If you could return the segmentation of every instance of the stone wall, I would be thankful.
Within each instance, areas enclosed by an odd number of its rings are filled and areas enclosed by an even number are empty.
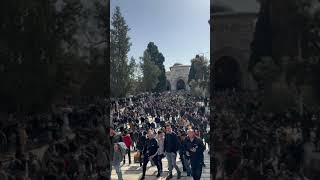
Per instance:
[[[217,13],[212,15],[210,20],[211,28],[211,47],[213,67],[217,61],[218,61],[223,57],[230,57],[236,60],[240,67],[241,73],[241,80],[240,84],[243,89],[255,89],[256,85],[252,77],[248,72],[248,63],[250,56],[250,45],[252,41],[257,17],[256,13],[227,12],[225,13]]]

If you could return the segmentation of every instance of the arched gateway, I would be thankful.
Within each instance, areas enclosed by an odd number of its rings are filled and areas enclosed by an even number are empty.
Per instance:
[[[177,82],[176,86],[176,90],[185,90],[186,89],[186,85],[184,81],[181,79],[180,78]]]
[[[240,67],[237,61],[232,57],[228,56],[224,56],[217,60],[217,61],[214,66],[215,78],[215,87],[218,89],[231,89],[235,88],[237,89],[241,88],[241,72]]]
[[[167,90],[174,90],[172,91],[179,90],[190,90],[190,88],[187,82],[188,82],[188,78],[191,65],[184,65],[177,63],[170,67],[170,71],[166,72],[167,84]]]

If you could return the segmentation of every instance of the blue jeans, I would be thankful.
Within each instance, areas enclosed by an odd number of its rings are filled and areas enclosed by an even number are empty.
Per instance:
[[[113,162],[113,165],[118,176],[118,180],[123,180],[122,175],[120,164],[120,162]]]
[[[142,177],[145,177],[145,175],[147,168],[146,170],[147,165],[150,160],[149,161],[149,157],[148,155],[144,155],[143,162],[143,168],[142,166],[143,172]],[[159,175],[160,173],[160,165],[158,161],[159,159],[158,160],[158,155],[154,156],[152,160],[157,167],[158,173]]]
[[[192,174],[194,180],[200,180],[202,173],[202,165],[203,165],[202,161],[198,161],[196,162],[191,162]]]
[[[179,175],[181,172],[178,167],[176,163],[176,153],[171,152],[171,153],[166,152],[166,156],[168,161],[169,174],[172,174],[173,167],[174,167]]]

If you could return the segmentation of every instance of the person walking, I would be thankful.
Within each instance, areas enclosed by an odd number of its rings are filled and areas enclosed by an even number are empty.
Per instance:
[[[127,134],[129,133],[125,130],[122,137],[123,141],[125,144],[127,148],[127,153],[129,161],[129,166],[131,163],[131,152],[130,148],[132,144],[132,140],[130,136],[130,134]],[[125,164],[125,155],[123,159],[123,164]]]
[[[118,177],[118,180],[123,180],[122,175],[120,164],[123,158],[126,153],[127,152],[123,152],[121,151],[125,151],[125,150],[121,148],[121,146],[117,143],[114,144],[114,145],[113,162],[112,162]]]
[[[179,153],[181,164],[182,162],[183,172],[187,171],[186,170],[186,168],[183,154],[184,152],[183,142],[185,137],[185,135],[184,131],[180,129],[178,134],[179,146]]]
[[[165,157],[164,152],[164,139],[165,139],[163,131],[159,130],[158,132],[157,139],[159,146],[158,152],[158,156],[159,160],[158,160],[160,167],[161,174],[163,171],[162,158],[164,158]]]
[[[167,124],[166,127],[166,133],[164,141],[164,150],[166,157],[168,161],[169,170],[169,174],[168,179],[172,178],[173,177],[172,174],[173,167],[176,169],[177,173],[177,179],[180,179],[181,177],[181,170],[180,172],[178,165],[177,167],[176,160],[177,152],[179,148],[179,141],[177,136],[172,130],[172,128],[170,124]]]
[[[112,125],[108,127],[107,127],[109,131],[109,139],[111,143],[112,146],[110,147],[113,147],[115,143],[123,142],[121,134],[116,132],[113,125]],[[115,148],[109,148],[107,153],[107,157],[110,161],[112,158],[112,156],[114,152],[113,153],[114,149]],[[109,171],[107,171],[108,175],[108,177],[111,177],[111,173],[110,169],[112,168],[111,165],[111,163],[107,163],[107,168],[105,168]]]
[[[142,155],[145,143],[147,139],[146,137],[147,133],[148,132],[144,131],[140,134],[142,135],[138,138],[137,147],[138,152],[139,150],[139,158],[140,168],[142,165]]]
[[[144,156],[143,161],[143,172],[142,176],[140,180],[144,180],[145,178],[146,169],[148,162],[152,160],[155,164],[157,167],[158,172],[157,177],[160,177],[160,166],[158,160],[158,150],[159,146],[157,141],[154,136],[154,133],[152,129],[149,129],[148,132],[148,138],[147,138],[143,152]]]
[[[200,180],[202,172],[203,159],[204,157],[203,153],[205,149],[205,147],[202,140],[194,135],[196,134],[195,133],[193,129],[189,129],[188,132],[188,138],[186,139],[187,147],[187,154],[191,155],[190,156],[191,165],[192,171],[192,175],[194,180]]]
[[[139,130],[138,132],[137,130],[133,132],[133,138],[132,136],[133,143],[133,147],[135,152],[137,149],[137,143],[139,136]]]
[[[181,142],[179,151],[181,158],[182,156],[181,160],[185,169],[186,173],[187,171],[187,176],[191,176],[190,159],[190,155],[187,156],[186,152],[187,152],[186,134],[184,131],[181,135]]]

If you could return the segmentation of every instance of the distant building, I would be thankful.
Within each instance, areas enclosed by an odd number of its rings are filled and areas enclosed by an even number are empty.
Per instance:
[[[221,4],[213,4],[211,7],[210,27],[211,31],[211,41],[213,44],[210,49],[212,64],[213,80],[214,88],[230,88],[251,89],[255,89],[256,85],[251,75],[248,71],[248,64],[250,56],[250,46],[253,38],[257,16],[257,12],[239,12],[230,7],[224,6]]]
[[[170,67],[170,71],[166,72],[167,86],[167,90],[171,91],[182,90],[190,90],[190,88],[188,84],[188,79],[189,73],[191,66],[189,65],[183,65],[179,63],[177,63]]]

